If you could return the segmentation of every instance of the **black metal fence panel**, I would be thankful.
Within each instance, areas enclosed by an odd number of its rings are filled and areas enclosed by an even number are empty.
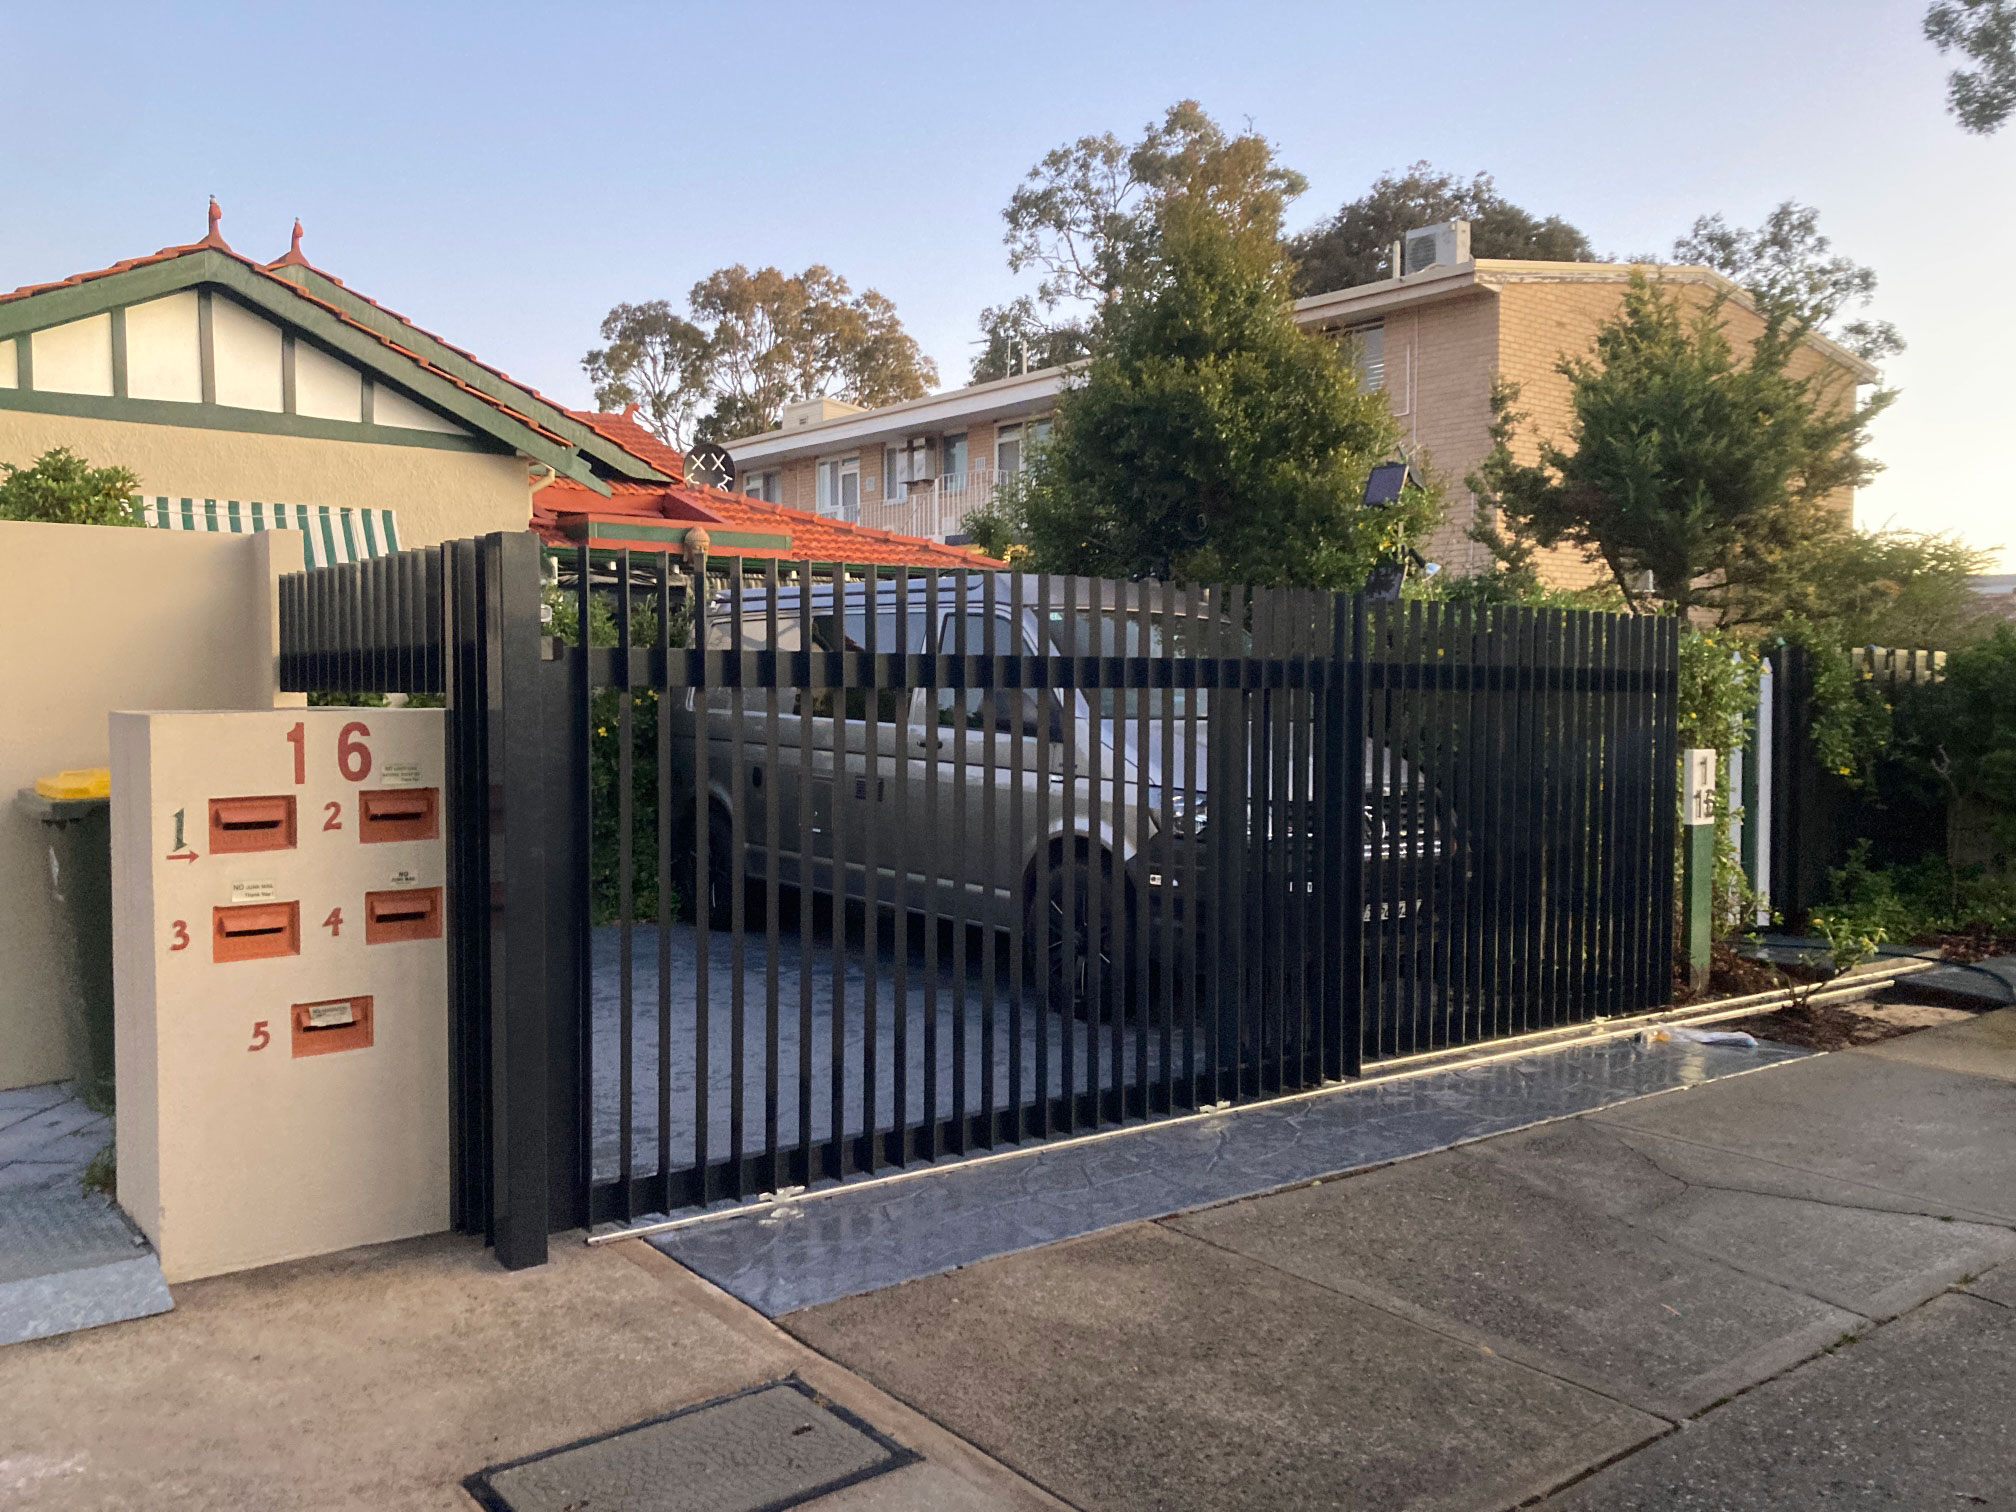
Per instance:
[[[571,564],[575,622],[615,625],[615,643],[554,649],[575,667],[565,740],[585,754],[572,798],[614,889],[581,880],[576,911],[591,1113],[590,1220],[621,1220],[1322,1085],[1381,1060],[1660,1005],[1670,982],[1677,644],[1672,624],[1617,616],[1358,600],[1326,594],[982,573],[921,577],[864,569],[736,565],[693,594],[679,564],[657,556],[582,551]],[[690,644],[677,646],[669,627],[690,600]]]
[[[693,578],[678,558],[602,551],[561,553],[567,589],[541,605],[540,552],[530,536],[496,536],[286,578],[281,587],[282,685],[294,690],[444,694],[448,707],[454,1185],[458,1227],[492,1236],[508,1264],[537,1263],[546,1229],[620,1220],[1315,1087],[1382,1060],[1661,1005],[1671,976],[1677,638],[1672,622],[1588,614],[1362,600],[1304,591],[766,563]],[[575,626],[563,643],[544,622],[557,609]]]

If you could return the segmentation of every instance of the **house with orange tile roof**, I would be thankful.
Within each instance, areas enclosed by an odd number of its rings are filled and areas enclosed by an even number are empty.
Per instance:
[[[350,288],[307,260],[298,221],[287,252],[268,262],[246,256],[227,244],[214,199],[204,238],[85,273],[0,293],[0,461],[24,465],[61,446],[99,466],[126,466],[141,478],[138,511],[147,525],[218,531],[302,528],[310,565],[532,525],[550,539],[682,549],[697,526],[717,558],[738,551],[761,556],[974,565],[974,555],[881,532],[777,521],[761,504],[686,484],[681,455],[626,417],[575,412]]]
[[[828,518],[686,480],[683,457],[626,414],[617,415],[576,412],[576,417],[606,438],[673,475],[670,483],[612,482],[607,497],[567,478],[541,489],[534,499],[533,528],[551,544],[667,551],[719,561],[728,558],[929,568],[993,567],[1001,565],[966,548]]]

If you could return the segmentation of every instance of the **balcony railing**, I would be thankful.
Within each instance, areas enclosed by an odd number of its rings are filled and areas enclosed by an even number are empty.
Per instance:
[[[962,533],[966,514],[992,502],[1003,475],[992,470],[975,470],[908,485],[908,493],[891,500],[861,502],[859,524],[937,540]]]

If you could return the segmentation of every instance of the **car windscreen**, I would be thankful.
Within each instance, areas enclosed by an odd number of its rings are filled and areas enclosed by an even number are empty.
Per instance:
[[[1203,632],[1208,628],[1202,621],[1181,616],[1151,615],[1147,622],[1145,640],[1139,615],[1107,609],[1080,611],[1068,619],[1061,610],[1052,609],[1045,629],[1050,641],[1062,654],[1078,656],[1123,657],[1188,657],[1202,654]],[[1095,700],[1100,718],[1137,718],[1143,711],[1142,699],[1147,698],[1146,712],[1154,717],[1163,713],[1162,695],[1149,689],[1082,689],[1087,700]],[[1209,689],[1169,689],[1174,715],[1208,715]]]

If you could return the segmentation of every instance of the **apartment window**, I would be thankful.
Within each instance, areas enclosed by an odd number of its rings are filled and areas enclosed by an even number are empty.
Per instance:
[[[884,448],[884,499],[892,502],[902,499],[908,491],[907,484],[914,481],[927,481],[931,476],[929,438],[920,436],[911,438],[899,444],[890,444]]]
[[[947,487],[962,487],[968,458],[966,433],[943,437],[941,444],[943,463],[941,472],[948,481]]]
[[[819,462],[817,477],[817,512],[822,516],[854,522],[859,520],[860,486],[860,468],[858,456]]]
[[[742,491],[747,497],[778,504],[781,500],[779,474],[774,470],[744,474],[742,478]]]
[[[996,430],[996,466],[998,471],[1005,473],[1017,471],[1026,461],[1029,450],[1041,446],[1051,434],[1052,420],[1047,416],[1024,423],[1011,423],[998,426]]]
[[[1346,332],[1346,338],[1352,345],[1352,360],[1362,387],[1372,390],[1382,389],[1384,384],[1383,324],[1355,327]]]

